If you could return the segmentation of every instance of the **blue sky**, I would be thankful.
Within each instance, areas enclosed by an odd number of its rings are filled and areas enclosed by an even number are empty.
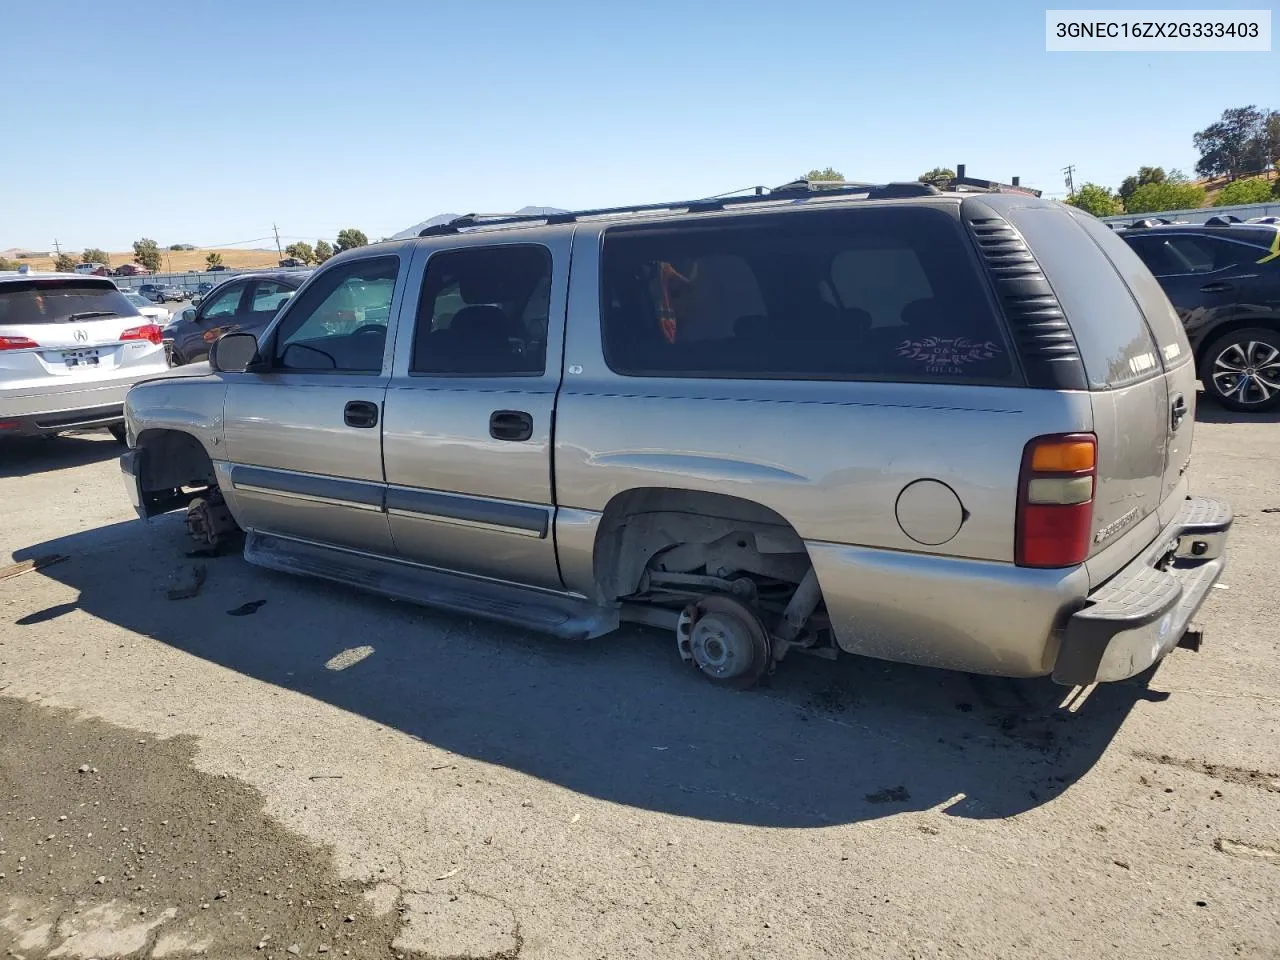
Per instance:
[[[355,225],[375,239],[440,212],[503,211],[527,204],[572,207],[686,198],[791,179],[813,166],[833,165],[851,179],[909,179],[935,165],[967,164],[970,175],[1022,181],[1060,195],[1063,165],[1075,163],[1077,180],[1114,185],[1143,163],[1191,170],[1196,159],[1190,136],[1232,105],[1280,106],[1280,53],[1046,53],[1043,4],[901,0],[881,4],[667,1],[637,4],[500,0],[374,0],[302,3],[224,3],[89,3],[8,5],[0,19],[0,79],[7,101],[0,145],[0,247],[125,248],[139,236],[206,246],[268,236],[274,222],[284,237],[313,240]]]

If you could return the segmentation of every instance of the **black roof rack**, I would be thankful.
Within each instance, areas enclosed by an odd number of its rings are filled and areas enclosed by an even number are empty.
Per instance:
[[[859,196],[873,200],[936,195],[946,192],[1017,192],[1040,197],[1040,192],[1012,184],[958,177],[941,187],[914,181],[879,184],[851,181],[827,181],[800,179],[772,188],[758,186],[732,194],[693,200],[588,209],[558,213],[502,214],[471,213],[422,229],[417,236],[426,237],[455,234],[465,229],[483,227],[498,227],[521,224],[544,223],[550,225],[574,222],[580,219],[618,214],[668,211],[687,213],[721,210],[738,205],[793,199],[798,200],[835,196]]]

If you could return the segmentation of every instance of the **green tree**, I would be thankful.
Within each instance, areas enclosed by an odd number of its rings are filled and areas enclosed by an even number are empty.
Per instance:
[[[1242,178],[1227,184],[1217,195],[1213,201],[1213,206],[1217,207],[1243,204],[1264,203],[1271,199],[1272,191],[1272,185],[1265,177]]]
[[[313,253],[315,263],[320,264],[324,263],[334,255],[333,247],[325,240],[321,239],[316,242]]]
[[[845,178],[843,174],[828,166],[827,168],[820,170],[816,168],[812,169],[806,173],[802,179],[813,181],[843,181]]]
[[[1160,167],[1142,166],[1137,174],[1126,177],[1119,187],[1117,192],[1122,201],[1126,203],[1138,187],[1153,183],[1164,183],[1168,179],[1164,170]]]
[[[68,253],[59,253],[56,257],[54,263],[54,270],[61,272],[72,272],[78,261]]]
[[[157,244],[153,239],[143,238],[133,243],[134,261],[153,273],[161,268],[162,258]]]
[[[83,262],[96,263],[106,266],[110,266],[110,257],[106,252],[98,248],[89,248],[83,251]]]
[[[311,264],[315,262],[315,253],[311,245],[305,242],[296,242],[288,245],[285,249],[287,256],[298,259],[307,264]]]
[[[1195,170],[1202,176],[1225,176],[1233,179],[1247,173],[1265,170],[1275,160],[1280,149],[1280,112],[1260,110],[1253,105],[1225,110],[1218,121],[1193,135],[1193,143],[1201,155]]]
[[[339,253],[352,249],[368,245],[368,237],[361,231],[353,227],[339,231],[335,245],[335,251]]]
[[[206,264],[208,268],[216,267],[224,264],[220,253],[215,251],[208,254],[205,259]]]
[[[956,174],[951,168],[940,167],[936,167],[921,174],[917,179],[919,182],[941,187],[955,178]]]
[[[1099,217],[1114,215],[1123,212],[1124,206],[1118,197],[1108,188],[1092,183],[1085,183],[1073,194],[1068,197],[1065,202]]]
[[[1204,188],[1196,184],[1174,184],[1166,183],[1151,183],[1138,187],[1125,204],[1125,212],[1130,213],[1143,213],[1195,208],[1205,206],[1206,196]]]

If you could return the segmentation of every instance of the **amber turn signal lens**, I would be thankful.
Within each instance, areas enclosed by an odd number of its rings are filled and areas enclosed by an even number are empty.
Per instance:
[[[1066,440],[1040,443],[1034,449],[1032,455],[1031,469],[1036,472],[1070,472],[1094,469],[1096,462],[1096,445],[1088,441]]]

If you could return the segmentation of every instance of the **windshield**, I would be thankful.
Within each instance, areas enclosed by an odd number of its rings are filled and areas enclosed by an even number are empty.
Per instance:
[[[124,298],[136,307],[142,308],[145,307],[153,307],[154,305],[144,297],[135,293],[126,293]]]
[[[75,319],[88,319],[92,317],[137,316],[137,308],[112,283],[58,278],[20,281],[0,285],[0,325],[20,325],[64,322]]]

